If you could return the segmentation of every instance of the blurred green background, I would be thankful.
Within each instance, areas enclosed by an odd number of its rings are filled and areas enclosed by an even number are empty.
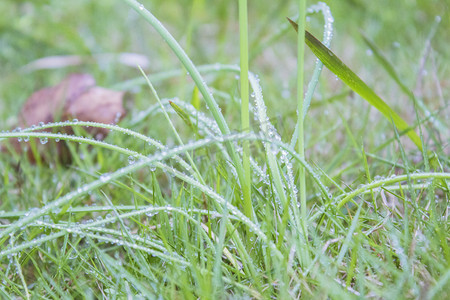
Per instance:
[[[133,53],[148,73],[156,73],[181,68],[180,64],[156,32],[122,1],[58,1],[43,0],[39,1],[0,1],[0,40],[0,128],[7,129],[13,127],[20,107],[34,90],[59,83],[68,73],[85,72],[93,74],[100,86],[110,87],[141,75],[138,69],[120,62],[120,53]],[[406,98],[377,62],[362,40],[361,33],[369,37],[395,66],[397,72],[411,90],[417,89],[417,80],[426,51],[426,44],[437,18],[442,19],[431,41],[431,49],[422,71],[425,75],[419,87],[430,107],[435,109],[447,104],[442,99],[447,99],[450,82],[449,51],[450,31],[449,0],[399,1],[382,0],[374,1],[349,0],[345,1],[325,1],[330,7],[335,20],[335,29],[332,50],[392,106],[402,109]],[[286,131],[291,132],[295,116],[296,36],[292,29],[270,43],[266,43],[286,24],[286,16],[295,16],[297,9],[295,1],[249,1],[250,69],[260,76],[270,116],[278,119],[278,128],[286,126]],[[161,21],[181,44],[197,65],[214,63],[235,64],[239,62],[239,31],[237,1],[175,0],[154,1],[142,0],[143,4]],[[160,97],[179,97],[188,101],[194,84],[182,78],[156,83]],[[325,71],[313,101],[327,99],[342,92],[346,88]],[[75,56],[81,59],[76,65],[49,68],[48,62],[35,69],[30,64],[39,59],[54,56]],[[148,90],[134,89],[135,99],[127,105],[131,112],[128,117],[154,103]],[[233,96],[238,90],[237,82],[226,74],[208,79],[210,85]],[[314,13],[307,27],[318,37],[322,36],[323,17]],[[306,79],[311,73],[315,59],[308,50],[306,58]],[[239,121],[237,107],[228,109],[227,119]],[[322,118],[324,110],[312,108],[311,118]],[[350,104],[365,107],[363,100]],[[69,58],[65,57],[59,63],[69,63]],[[333,110],[333,106],[327,106],[326,110]],[[307,5],[317,3],[308,0]]]

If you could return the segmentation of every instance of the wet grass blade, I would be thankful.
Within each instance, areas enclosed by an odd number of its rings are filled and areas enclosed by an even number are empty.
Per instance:
[[[383,114],[391,122],[398,128],[400,132],[405,132],[414,144],[422,151],[422,144],[420,139],[416,132],[411,129],[406,121],[405,121],[393,110],[371,89],[348,67],[329,49],[325,46],[309,32],[305,30],[305,41],[307,45],[316,56],[318,58],[322,61],[324,65],[354,91]],[[288,18],[289,21],[297,32],[298,27],[297,23]]]

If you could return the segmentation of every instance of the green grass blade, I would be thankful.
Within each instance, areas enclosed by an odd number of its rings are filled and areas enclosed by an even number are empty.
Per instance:
[[[240,77],[241,99],[241,128],[243,132],[250,132],[249,109],[249,78],[248,80],[249,63],[248,52],[249,54],[248,43],[248,33],[247,0],[239,0],[239,17],[240,39],[240,70],[241,68]],[[243,145],[243,153],[242,162],[244,174],[244,180],[241,184],[243,192],[243,201],[244,211],[247,217],[252,218],[253,212],[251,197],[251,172],[249,155],[250,157],[250,146],[248,141],[244,141]]]
[[[298,152],[301,158],[305,158],[305,150],[304,111],[305,100],[304,97],[304,63],[305,51],[304,42],[305,38],[302,34],[298,34],[297,41],[297,104],[298,118],[297,122],[298,128]],[[307,212],[306,189],[306,171],[300,164],[299,173],[300,210],[300,219],[299,221],[299,216],[297,216],[297,222],[301,221],[301,228],[303,235],[303,242],[306,246],[301,251],[302,261],[303,265],[309,264],[311,259],[310,259],[308,251],[308,245]],[[306,0],[298,0],[299,14],[299,24],[301,30],[304,30],[306,19]]]
[[[418,148],[420,150],[422,150],[422,144],[420,138],[398,114],[393,110],[371,89],[348,67],[328,48],[325,46],[309,32],[305,30],[305,41],[307,45],[316,56],[323,62],[325,66],[355,92],[378,110],[402,132],[405,131],[408,136],[411,140]],[[298,30],[298,24],[288,18],[289,21],[296,31]]]
[[[188,114],[180,107],[178,105],[171,101],[169,101],[170,106],[172,107],[177,114],[185,123],[189,127],[193,129],[195,129],[195,127],[190,120],[190,118]]]

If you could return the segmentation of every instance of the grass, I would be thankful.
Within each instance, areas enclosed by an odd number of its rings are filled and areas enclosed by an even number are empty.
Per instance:
[[[331,16],[326,6],[314,5],[306,14],[305,27],[324,42],[362,83],[413,129],[421,145],[412,143],[405,128],[373,108],[350,82],[336,80],[343,77],[330,61],[316,62],[314,53],[300,50],[304,44],[286,19],[301,11],[305,1],[257,1],[222,2],[211,5],[204,0],[152,1],[87,1],[66,4],[48,1],[1,2],[0,7],[6,17],[0,21],[0,81],[0,145],[6,145],[8,139],[22,139],[22,145],[41,149],[40,140],[45,142],[42,160],[32,165],[25,155],[9,151],[0,152],[0,293],[2,298],[111,298],[173,299],[218,298],[322,298],[448,299],[450,293],[449,204],[449,109],[448,4],[444,1],[432,1],[415,4],[383,0],[363,4],[359,1],[329,1]],[[79,121],[46,124],[13,132],[20,106],[34,90],[58,83],[68,72],[90,72],[101,86],[127,91],[134,98],[126,103],[128,114],[118,126]],[[61,65],[53,69],[43,69],[30,62],[53,55],[78,55],[82,62],[74,66]],[[68,143],[73,162],[65,165],[54,158],[54,149],[58,140]],[[140,68],[120,64],[118,53],[143,53]],[[105,141],[94,140],[83,130],[87,125],[111,130]],[[65,126],[73,127],[75,135],[56,134]],[[325,12],[325,24],[319,12]]]

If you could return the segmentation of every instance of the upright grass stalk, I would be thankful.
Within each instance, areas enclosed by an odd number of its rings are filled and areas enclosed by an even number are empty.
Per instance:
[[[186,53],[175,39],[154,15],[144,7],[144,5],[135,0],[122,0],[142,16],[158,33],[164,40],[178,58],[189,73],[198,88],[204,99],[220,130],[223,135],[229,135],[231,132],[221,111],[211,92],[210,92],[206,83],[193,63]],[[227,142],[226,145],[228,151],[231,157],[239,179],[239,183],[243,186],[245,181],[242,163],[232,142]]]
[[[304,90],[303,86],[304,82],[304,63],[305,41],[305,30],[306,8],[306,0],[299,0],[299,13],[297,47],[298,52],[297,55],[297,99],[298,105],[297,109],[298,115],[298,151],[297,151],[302,159],[305,159],[304,142],[304,120],[303,116],[304,106]],[[299,168],[299,179],[300,199],[301,221],[301,225],[304,239],[303,240],[306,246],[306,251],[301,251],[305,254],[308,253],[307,248],[308,237],[307,226],[306,187],[305,172],[304,167],[300,165]],[[309,262],[308,256],[310,255],[303,255],[304,263]]]
[[[307,9],[306,13],[313,13],[322,12],[324,20],[323,44],[329,48],[333,34],[333,25],[334,19],[332,15],[329,7],[323,2],[319,2],[319,3],[311,6]],[[319,81],[319,77],[321,73],[323,67],[323,63],[317,58],[316,64],[307,89],[304,99],[303,109],[304,109],[303,116],[304,120],[310,106],[313,95],[317,85]],[[294,150],[298,137],[298,124],[296,124],[295,130],[291,139],[291,146]]]
[[[239,15],[240,37],[240,76],[241,98],[241,126],[242,132],[249,132],[250,128],[249,115],[249,84],[248,73],[249,69],[248,62],[248,29],[247,6],[247,0],[239,0]],[[243,161],[244,181],[242,184],[244,203],[244,212],[247,217],[251,219],[252,217],[251,188],[251,176],[249,155],[250,157],[249,141],[244,140],[243,145]]]

